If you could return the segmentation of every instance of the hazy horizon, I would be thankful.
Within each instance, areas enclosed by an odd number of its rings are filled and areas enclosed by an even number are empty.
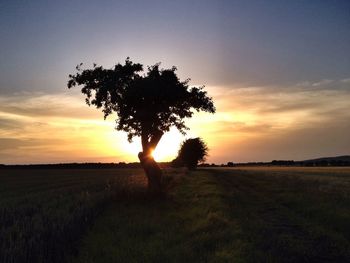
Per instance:
[[[158,161],[169,161],[175,157],[180,142],[189,137],[202,137],[210,149],[207,163],[270,161],[275,159],[301,160],[350,154],[350,1],[170,1],[70,1],[48,2],[1,1],[0,6],[0,116],[0,163],[13,164],[77,162],[138,162],[137,153],[142,149],[138,138],[130,145],[125,134],[114,129],[114,115],[104,121],[101,111],[86,105],[79,89],[67,90],[68,74],[74,73],[76,64],[83,62],[85,68],[91,68],[94,62],[107,68],[128,58],[145,66],[161,62],[164,68],[176,66],[181,79],[191,78],[191,85],[205,85],[209,95],[213,97],[217,111],[215,115],[201,113],[186,121],[190,129],[185,137],[173,130],[161,139],[158,150]]]

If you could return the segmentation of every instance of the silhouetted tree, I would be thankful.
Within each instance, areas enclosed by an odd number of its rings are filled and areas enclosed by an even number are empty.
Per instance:
[[[232,162],[227,162],[227,166],[229,167],[233,167],[234,165],[234,163]]]
[[[104,113],[104,118],[113,113],[117,114],[116,125],[116,129],[127,133],[130,143],[134,137],[141,137],[142,151],[138,155],[139,159],[148,179],[148,186],[150,191],[156,194],[162,193],[161,185],[162,171],[152,156],[152,152],[156,147],[164,133],[169,131],[170,127],[175,126],[181,133],[185,134],[186,126],[183,119],[192,117],[193,110],[214,113],[215,109],[212,100],[203,89],[203,87],[188,87],[189,79],[184,81],[180,81],[176,74],[176,66],[169,69],[159,69],[160,64],[149,66],[146,73],[142,74],[143,70],[143,66],[138,63],[133,63],[128,57],[123,65],[119,63],[110,69],[106,69],[101,66],[94,64],[92,69],[81,70],[82,63],[76,67],[77,71],[76,75],[69,75],[68,88],[81,85],[83,86],[81,90],[86,96],[86,102],[89,106],[94,105]]]
[[[177,164],[181,163],[188,168],[192,170],[196,168],[199,162],[204,162],[206,157],[208,154],[208,148],[206,144],[202,139],[198,137],[198,138],[187,139],[187,140],[183,142],[180,148],[177,158],[173,160],[173,163]]]

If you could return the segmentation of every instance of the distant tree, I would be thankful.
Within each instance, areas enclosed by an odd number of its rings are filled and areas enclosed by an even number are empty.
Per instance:
[[[227,166],[229,167],[233,167],[234,165],[234,163],[232,162],[227,162]]]
[[[161,181],[162,177],[162,171],[151,155],[158,144],[164,133],[174,126],[184,135],[187,128],[184,122],[184,118],[192,118],[193,110],[214,113],[215,109],[212,98],[208,97],[204,87],[189,87],[189,79],[180,81],[176,73],[176,66],[169,69],[159,69],[160,63],[148,67],[147,72],[143,74],[143,66],[138,63],[133,63],[128,57],[123,65],[118,63],[112,69],[106,69],[101,66],[94,64],[92,69],[81,70],[82,63],[76,67],[77,73],[73,75],[69,75],[68,88],[81,85],[81,92],[86,95],[86,103],[102,110],[105,118],[113,113],[117,114],[116,129],[127,133],[130,143],[134,137],[141,137],[142,151],[137,155],[148,179],[149,190],[155,194],[162,193]]]
[[[181,163],[189,169],[192,169],[190,170],[196,169],[199,162],[204,162],[206,157],[208,154],[208,148],[206,144],[201,138],[197,137],[197,138],[188,139],[182,143],[177,158],[172,162],[175,163]]]

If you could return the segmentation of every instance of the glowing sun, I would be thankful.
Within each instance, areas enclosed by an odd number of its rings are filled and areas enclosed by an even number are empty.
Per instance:
[[[179,132],[175,130],[171,130],[171,131],[163,135],[162,139],[161,140],[156,148],[153,152],[152,154],[155,160],[158,161],[170,161],[174,159],[177,155],[180,145],[183,139],[183,137]]]
[[[180,145],[184,138],[176,129],[171,129],[170,131],[164,134],[155,150],[153,151],[152,155],[156,161],[164,162],[173,160],[177,155]],[[133,161],[138,161],[137,156],[140,151],[142,151],[140,139],[136,139],[131,143],[129,143],[125,140],[120,142],[120,145],[123,153],[124,153]]]

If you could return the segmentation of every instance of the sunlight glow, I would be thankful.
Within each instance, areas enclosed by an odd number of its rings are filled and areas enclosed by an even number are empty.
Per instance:
[[[181,143],[184,139],[184,136],[179,133],[176,129],[171,129],[170,131],[164,134],[159,143],[157,147],[152,154],[156,161],[164,162],[173,160],[177,155]],[[140,151],[142,151],[141,145],[140,138],[135,138],[132,143],[128,143],[125,139],[120,141],[121,151],[128,155],[133,160],[138,161],[137,156]]]
[[[172,129],[172,130],[164,135],[159,143],[157,147],[153,152],[152,154],[155,160],[158,161],[170,161],[174,159],[177,155],[180,145],[184,138],[176,129]]]
[[[320,136],[333,136],[335,142],[348,128],[347,124],[337,123],[339,134],[327,133],[323,130],[326,124],[330,126],[335,125],[333,113],[341,110],[344,115],[343,120],[348,118],[349,94],[344,91],[307,91],[303,90],[295,93],[283,92],[275,93],[274,88],[265,88],[264,92],[260,89],[249,90],[243,89],[233,89],[211,88],[217,110],[217,114],[213,115],[201,112],[195,114],[193,118],[185,120],[189,129],[186,136],[182,136],[176,129],[172,129],[163,136],[153,154],[156,161],[164,162],[173,160],[177,155],[181,142],[188,138],[202,137],[208,145],[209,151],[208,163],[215,162],[222,163],[233,160],[238,161],[264,160],[268,161],[280,153],[284,153],[285,158],[296,158],[285,149],[290,149],[291,145],[295,145],[295,153],[304,141],[299,144],[296,138],[302,134],[310,141],[315,137],[311,131],[318,131]],[[67,94],[55,96],[24,96],[14,102],[10,97],[0,96],[0,119],[2,119],[0,130],[0,163],[38,163],[81,162],[139,162],[138,154],[142,149],[140,137],[135,138],[132,143],[127,142],[127,133],[115,130],[115,121],[113,117],[104,121],[100,113],[93,108],[88,108],[78,99],[66,102]],[[321,147],[318,141],[314,141],[314,152],[305,153],[305,158],[316,155]],[[345,154],[349,151],[347,141],[338,142],[337,146]],[[324,111],[329,113],[321,116],[315,113]],[[276,151],[267,156],[266,149]],[[50,101],[50,107],[46,107],[45,101]],[[273,148],[270,142],[276,142]]]

